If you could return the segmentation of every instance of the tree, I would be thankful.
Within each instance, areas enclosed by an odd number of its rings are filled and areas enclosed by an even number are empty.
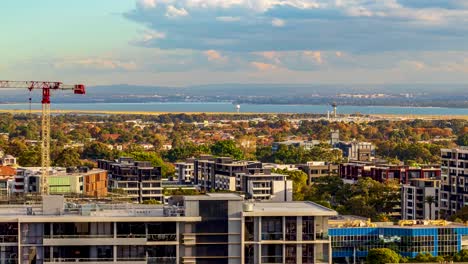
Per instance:
[[[468,206],[464,206],[454,214],[451,216],[450,216],[449,220],[453,221],[458,218],[462,220],[462,222],[464,222],[468,221]]]
[[[367,258],[367,263],[370,264],[380,264],[395,263],[399,263],[400,259],[400,258],[399,254],[392,250],[387,248],[373,248],[375,249],[370,249]]]
[[[153,152],[131,152],[129,153],[123,153],[124,156],[132,157],[134,159],[138,161],[146,161],[151,162],[152,166],[157,167],[161,167],[161,172],[163,177],[166,177],[173,176],[175,172],[174,164],[173,166],[171,163],[164,162],[163,160],[157,153]]]
[[[80,154],[76,149],[72,148],[66,148],[61,151],[58,156],[54,163],[55,163],[56,166],[67,167],[72,167],[81,165],[80,156]]]
[[[221,140],[223,141],[218,141],[210,147],[212,154],[216,156],[226,156],[231,157],[235,159],[242,159],[244,158],[244,154],[241,149],[237,147],[235,142],[232,140]]]
[[[468,146],[468,133],[463,133],[465,134],[461,134],[457,139],[456,143],[460,146]]]
[[[411,259],[409,259],[410,262],[423,263],[433,262],[437,262],[444,261],[443,257],[440,256],[436,257],[432,256],[432,254],[428,252],[421,252],[423,253],[419,253],[415,258]]]
[[[298,170],[292,171],[285,169],[283,170],[276,170],[275,172],[288,175],[289,179],[293,181],[293,200],[300,201],[304,200],[304,189],[307,185],[307,178],[308,178],[307,174],[302,171]]]
[[[37,167],[41,165],[41,159],[40,152],[38,148],[31,148],[26,150],[21,153],[20,154],[18,158],[18,164],[25,167]]]
[[[426,196],[425,199],[425,203],[429,204],[429,219],[432,219],[432,205],[436,202],[436,198],[433,196]]]
[[[113,151],[109,149],[109,148],[106,144],[99,142],[92,142],[90,143],[85,145],[82,155],[84,159],[91,159],[95,160],[100,159],[111,159],[115,158]]]

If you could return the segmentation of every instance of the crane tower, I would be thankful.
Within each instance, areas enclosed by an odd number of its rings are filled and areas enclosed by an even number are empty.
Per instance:
[[[4,81],[0,80],[0,88],[24,88],[29,90],[30,92],[34,90],[42,90],[42,105],[41,150],[41,184],[40,189],[42,195],[49,195],[49,190],[48,179],[50,168],[50,105],[51,101],[50,99],[52,90],[69,90],[74,92],[74,94],[85,94],[85,86],[81,84],[77,85],[66,85],[60,82],[40,81]]]

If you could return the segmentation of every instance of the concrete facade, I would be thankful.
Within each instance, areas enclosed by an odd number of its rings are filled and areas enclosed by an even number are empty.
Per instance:
[[[442,171],[441,208],[442,213],[447,216],[455,213],[463,207],[468,205],[468,146],[451,149],[441,149]]]
[[[61,197],[46,197],[47,204],[32,206],[0,206],[0,244],[1,250],[0,263],[70,264],[80,262],[92,263],[145,264],[149,263],[178,264],[190,263],[209,264],[312,263],[331,263],[331,244],[328,235],[327,217],[336,215],[336,212],[309,202],[294,202],[282,203],[266,202],[245,204],[240,196],[233,194],[211,194],[194,196],[175,197],[170,206],[127,204],[88,204],[80,205],[64,203]]]
[[[401,199],[402,219],[407,220],[418,220],[431,219],[429,220],[439,219],[440,190],[441,183],[441,179],[413,179],[410,184],[401,185]],[[430,204],[429,201],[433,201]]]

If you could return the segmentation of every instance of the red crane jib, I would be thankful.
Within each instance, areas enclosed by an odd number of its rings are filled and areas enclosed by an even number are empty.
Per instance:
[[[29,91],[42,89],[42,104],[50,104],[50,90],[73,90],[74,94],[78,94],[82,95],[86,94],[86,90],[84,85],[80,84],[76,85],[65,85],[61,82],[39,81],[0,81],[0,88],[25,88],[29,90]]]

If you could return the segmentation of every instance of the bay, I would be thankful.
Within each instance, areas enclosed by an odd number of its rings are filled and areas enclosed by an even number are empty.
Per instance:
[[[101,111],[136,112],[157,112],[192,113],[198,112],[211,113],[215,112],[224,113],[232,113],[236,112],[236,106],[230,103],[216,102],[169,102],[165,103],[157,102],[151,102],[147,103],[70,103],[66,104],[60,103],[52,103],[52,110]],[[378,106],[353,106],[346,105],[342,106],[338,106],[338,114],[351,114],[355,113],[368,114],[416,115],[443,115],[448,116],[453,115],[461,116],[468,115],[468,108],[421,107]],[[245,104],[240,106],[240,112],[249,113],[304,113],[325,114],[332,111],[332,107],[327,105],[284,105],[262,104]],[[29,104],[0,104],[0,110],[29,110]],[[32,104],[32,110],[41,110],[41,104]]]

